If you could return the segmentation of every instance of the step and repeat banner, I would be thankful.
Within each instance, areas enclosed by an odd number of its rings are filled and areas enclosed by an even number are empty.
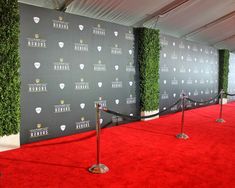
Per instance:
[[[235,55],[234,53],[230,53],[229,64],[229,68],[228,83],[228,93],[233,94],[235,94]],[[233,101],[235,100],[235,96],[228,96],[229,101]]]
[[[138,93],[138,69],[135,63],[133,28],[123,26],[102,21],[69,14],[63,13],[57,11],[21,4],[20,5],[20,42],[21,66],[21,144],[73,134],[93,129],[95,129],[95,105],[98,103],[111,109],[118,112],[130,115],[135,115],[139,114]],[[121,121],[123,120],[108,114],[102,113],[101,125],[105,125],[109,122]]]
[[[214,48],[207,46],[205,46],[181,39],[176,38],[165,35],[161,35],[161,44],[160,69],[160,110],[163,110],[177,101],[183,91],[188,97],[197,101],[204,101],[210,99],[218,94],[218,51]],[[188,103],[186,107],[191,108],[201,106],[197,103]],[[175,107],[170,109],[170,112],[173,112],[177,110],[177,107]],[[216,101],[211,102],[215,103]]]

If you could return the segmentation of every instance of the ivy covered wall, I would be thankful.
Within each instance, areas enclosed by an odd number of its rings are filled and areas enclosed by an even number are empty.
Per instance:
[[[159,30],[144,28],[136,28],[135,32],[137,45],[138,46],[137,51],[138,56],[137,61],[139,66],[140,82],[140,103],[141,111],[150,111],[157,110],[159,106],[159,69],[160,53],[160,49]]]
[[[20,120],[20,86],[19,69],[20,65],[19,60],[19,19],[18,4],[17,0],[1,0],[0,3],[0,56],[0,136],[15,134],[19,132]]]

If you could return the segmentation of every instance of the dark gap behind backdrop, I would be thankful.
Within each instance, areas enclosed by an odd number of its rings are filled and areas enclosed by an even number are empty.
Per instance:
[[[20,42],[21,56],[21,144],[78,133],[90,130],[95,128],[95,103],[98,102],[102,105],[121,113],[139,115],[139,95],[138,88],[139,80],[134,43],[133,28],[84,17],[32,6],[20,4],[21,28]],[[193,99],[201,101],[209,99],[218,94],[218,54],[216,49],[168,36],[161,35],[160,79],[160,111],[174,103],[180,96],[182,90]],[[102,126],[112,120],[117,121],[118,119],[102,112]],[[187,104],[188,107],[198,107],[198,104]],[[169,112],[175,112],[176,108],[172,108]]]
[[[228,93],[233,94],[235,94],[235,55],[234,53],[230,53],[229,64],[229,68],[228,83]],[[233,101],[235,100],[235,96],[228,96],[229,101]]]
[[[135,64],[133,28],[60,12],[52,10],[21,4],[20,5],[20,11],[21,21],[20,25],[21,33],[20,39],[21,61],[21,144],[57,137],[68,135],[88,130],[95,129],[95,105],[98,101],[101,105],[122,113],[135,115],[139,114],[138,93],[138,76],[137,67]],[[102,113],[101,125],[104,125],[112,120],[112,119],[112,115]],[[113,121],[117,121],[117,118],[113,118]]]

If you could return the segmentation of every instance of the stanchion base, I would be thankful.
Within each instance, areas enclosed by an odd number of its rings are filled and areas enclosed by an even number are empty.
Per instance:
[[[89,172],[97,174],[101,174],[105,173],[109,171],[109,169],[106,165],[102,164],[97,164],[93,165],[93,166],[89,168]]]
[[[215,121],[219,123],[224,123],[226,121],[224,119],[220,118]]]
[[[179,133],[181,134],[177,134],[176,137],[178,139],[185,139],[185,140],[189,138],[189,136],[184,133]]]

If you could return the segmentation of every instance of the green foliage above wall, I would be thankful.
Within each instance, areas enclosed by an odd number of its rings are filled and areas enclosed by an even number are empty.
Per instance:
[[[229,50],[223,49],[224,50],[219,50],[219,90],[220,92],[222,88],[225,92],[227,92],[228,86],[228,81],[229,65],[229,54],[230,56]]]
[[[159,106],[159,67],[160,53],[160,49],[159,30],[150,29],[146,28],[136,28],[135,30],[136,40],[138,46],[137,53],[138,54],[137,61],[139,66],[140,78],[140,103],[141,111],[150,111],[157,110]]]
[[[20,86],[19,69],[20,65],[19,60],[19,19],[18,4],[17,0],[1,0],[0,3],[0,56],[0,136],[15,134],[19,132],[20,118]]]

